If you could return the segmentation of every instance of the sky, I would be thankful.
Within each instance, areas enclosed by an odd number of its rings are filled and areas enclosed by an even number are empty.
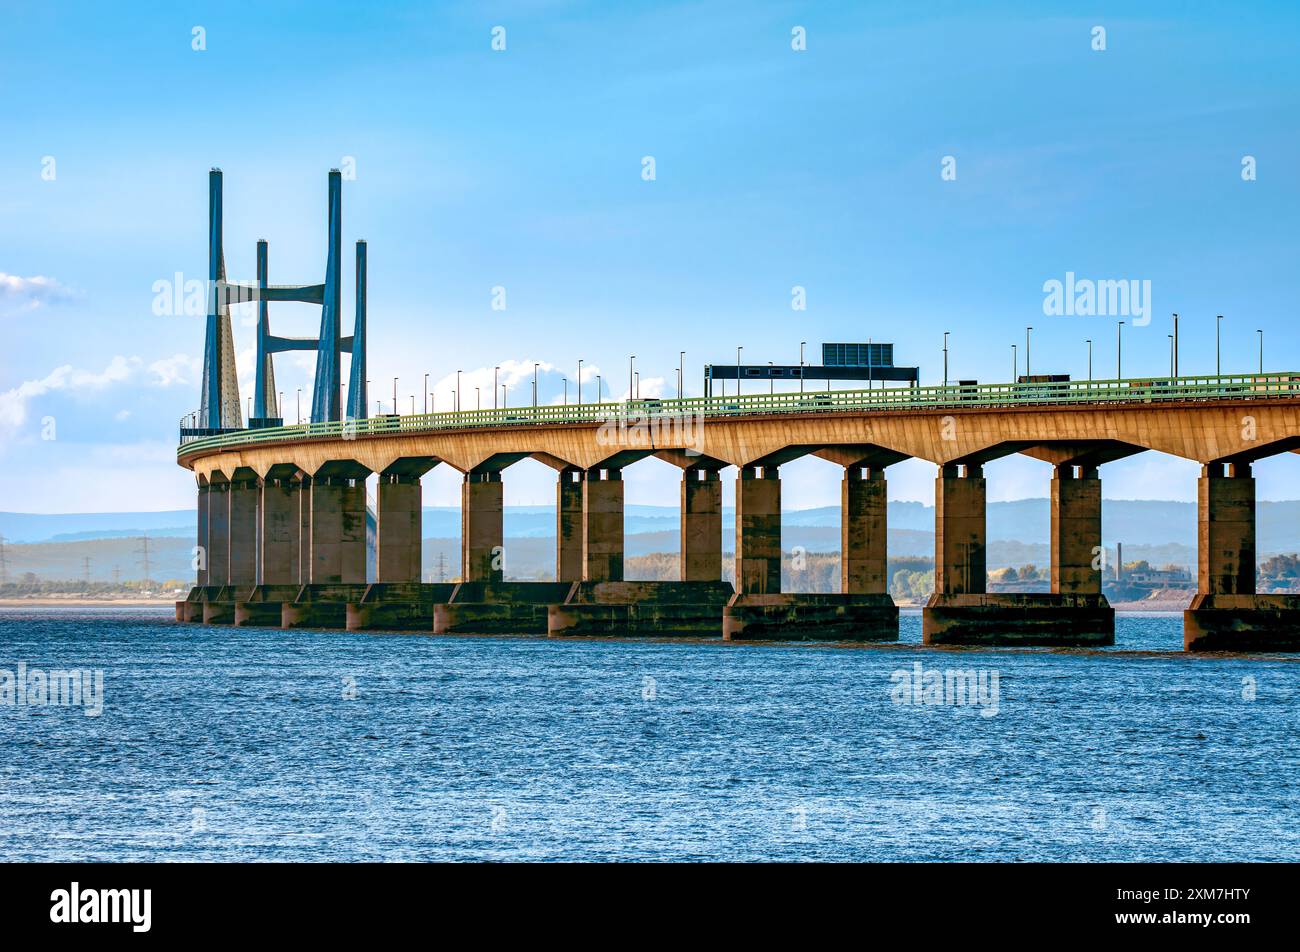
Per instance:
[[[1044,282],[1077,278],[1150,282],[1145,322],[1128,316],[1122,345],[1125,376],[1167,374],[1170,313],[1181,314],[1181,372],[1215,372],[1215,315],[1224,314],[1220,358],[1225,372],[1255,370],[1262,329],[1267,370],[1300,368],[1294,325],[1300,179],[1300,10],[1288,3],[578,3],[71,3],[0,0],[0,510],[34,512],[163,510],[193,506],[193,476],[174,464],[177,420],[197,408],[204,318],[160,308],[158,284],[206,277],[207,169],[224,169],[227,272],[252,280],[256,239],[268,239],[272,284],[323,281],[327,170],[344,166],[343,241],[368,240],[370,396],[408,408],[429,373],[437,409],[448,408],[458,369],[466,407],[497,365],[506,367],[511,402],[529,400],[533,363],[540,362],[540,400],[558,401],[582,358],[587,400],[600,373],[606,397],[626,395],[629,355],[635,354],[642,395],[675,393],[678,351],[686,350],[686,393],[699,393],[705,362],[798,362],[799,341],[894,341],[897,363],[920,366],[923,385],[942,382],[942,333],[949,331],[950,377],[1003,382],[1031,325],[1033,370],[1086,377],[1090,337],[1096,377],[1114,376],[1117,317],[1045,314]],[[1106,497],[1194,500],[1196,465],[1149,452],[1102,469]],[[786,508],[838,503],[839,468],[810,458],[782,467]],[[1051,468],[1017,456],[987,466],[990,500],[1046,496]],[[653,459],[626,470],[628,503],[677,504],[677,470]],[[506,504],[554,503],[554,474],[528,460],[506,471]],[[890,468],[890,498],[932,501],[934,466],[915,460]],[[1294,499],[1298,461],[1292,456],[1257,465],[1260,499]],[[311,386],[312,354],[276,358],[288,418]],[[275,333],[310,336],[318,329],[319,307],[272,305]],[[254,334],[251,313],[234,321],[242,394],[251,394]],[[455,504],[460,478],[440,466],[425,479],[427,505]],[[352,322],[350,260],[344,268],[345,329]],[[805,289],[806,310],[792,308],[794,287]]]

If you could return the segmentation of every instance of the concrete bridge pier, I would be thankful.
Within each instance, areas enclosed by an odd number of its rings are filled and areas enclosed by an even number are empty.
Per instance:
[[[1198,591],[1184,617],[1184,648],[1189,651],[1300,651],[1300,595],[1257,595],[1256,504],[1255,483],[1249,462],[1215,463],[1205,465],[1198,481]]]
[[[204,591],[201,614],[202,621],[206,624],[228,624],[234,621],[233,601],[226,600],[226,592],[230,583],[230,481],[222,474],[214,472],[210,480],[208,499],[207,585]]]
[[[850,588],[839,593],[782,593],[781,588],[781,492],[777,465],[742,466],[736,482],[736,564],[737,592],[724,609],[723,632],[724,640],[896,640],[898,611],[884,589],[881,563],[886,548],[885,483],[882,470],[869,470],[864,480],[862,466],[847,466],[842,489],[842,539],[849,543],[842,555],[842,578]]]
[[[462,580],[476,582],[500,582],[503,578],[504,554],[503,531],[503,487],[500,471],[466,472],[462,486],[462,501],[461,508]]]
[[[377,543],[376,582],[367,586],[359,599],[347,602],[346,625],[348,630],[432,631],[434,616],[434,603],[450,598],[452,583],[422,584],[422,475],[435,464],[434,458],[402,460],[380,473],[378,478],[376,539]]]
[[[718,469],[702,468],[686,468],[682,473],[680,516],[680,577],[683,582],[718,582],[722,575],[722,486]]]
[[[282,627],[345,628],[347,602],[359,597],[366,585],[366,521],[365,470],[355,464],[331,463],[311,478],[306,500],[309,537],[307,543],[306,582],[295,599],[282,605]]]
[[[593,582],[623,581],[624,575],[624,486],[619,468],[595,468],[584,471],[582,484],[583,526],[583,580]]]
[[[557,522],[556,581],[567,582],[581,581],[583,575],[583,488],[582,471],[567,467],[558,474],[556,504]]]
[[[923,641],[928,644],[1054,646],[1100,646],[1114,643],[1114,613],[1101,592],[1101,485],[1096,467],[1068,462],[1056,465],[1051,488],[1052,593],[986,593],[986,484],[980,464],[945,465],[936,480],[936,590],[923,611]]]

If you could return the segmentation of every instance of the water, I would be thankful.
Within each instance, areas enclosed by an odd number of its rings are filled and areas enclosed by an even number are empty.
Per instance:
[[[901,645],[885,647],[377,635],[175,625],[166,609],[90,609],[0,609],[0,669],[80,667],[104,671],[104,712],[96,718],[70,707],[0,706],[0,858],[7,860],[431,860],[440,859],[1127,860],[1295,860],[1300,858],[1296,690],[1300,667],[1286,657],[1183,656],[1179,615],[1119,617],[1116,650],[939,650],[920,648],[920,615],[904,613]],[[893,703],[891,674],[958,667],[998,673],[997,705],[933,706]]]

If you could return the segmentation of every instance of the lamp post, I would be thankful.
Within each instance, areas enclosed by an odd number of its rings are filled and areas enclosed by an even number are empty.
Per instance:
[[[629,401],[632,397],[634,368],[635,355],[631,355],[629,359],[629,391],[628,395]]]
[[[503,410],[507,407],[507,384],[500,384],[501,396],[501,406]]]
[[[1257,330],[1259,345],[1259,360],[1258,371],[1261,376],[1264,372],[1264,333],[1261,328]]]
[[[499,366],[494,366],[493,388],[494,400],[494,409],[497,409],[497,394],[498,380]]]
[[[398,377],[393,377],[393,415],[398,415],[397,397]]]
[[[297,393],[297,421],[298,425],[301,425],[301,388],[298,388]]]
[[[1171,380],[1174,376],[1174,338],[1172,333],[1167,335],[1169,342],[1170,376]]]
[[[769,388],[770,395],[774,393],[774,379],[772,375],[773,361],[769,359],[769,378],[770,390]]]
[[[1221,376],[1221,359],[1220,340],[1221,336],[1220,331],[1223,315],[1216,315],[1216,376]]]
[[[736,396],[740,396],[741,373],[740,369],[741,361],[741,356],[743,347],[739,346],[737,348],[736,375],[737,384],[736,387]]]
[[[563,386],[564,390],[563,405],[567,407],[567,377],[562,377]]]
[[[1117,324],[1117,371],[1116,380],[1122,380],[1122,328],[1126,322],[1120,320]]]
[[[805,362],[804,349],[807,341],[800,341],[800,392],[804,393],[804,370]]]
[[[678,399],[683,399],[684,373],[684,360],[685,350],[679,352],[678,387]]]
[[[1017,345],[1013,343],[1011,346],[1013,361],[1013,372],[1010,379],[1012,384],[1016,383],[1018,372],[1018,362]]]
[[[459,368],[457,371],[455,395],[455,412],[460,412],[460,398],[461,376],[462,371]]]
[[[577,368],[577,402],[579,406],[582,404],[582,368],[583,360],[579,358]]]
[[[533,406],[536,407],[538,403],[538,371],[539,363],[535,361],[534,366],[533,397]]]
[[[636,399],[639,399],[639,371],[637,371],[634,377],[634,394]]]
[[[280,391],[278,396],[277,407],[277,417],[283,420],[283,391]]]
[[[1093,345],[1093,341],[1087,338],[1086,343],[1088,347],[1088,381],[1091,383],[1093,376],[1092,367]]]
[[[429,374],[425,372],[423,379],[423,389],[424,395],[423,399],[424,405],[424,412],[426,415],[429,411],[428,398],[429,391],[428,390],[428,380]]]
[[[476,395],[476,410],[481,410],[481,387],[475,387]]]
[[[943,331],[943,383],[944,387],[948,387],[948,343],[949,331]]]
[[[603,387],[601,375],[597,374],[596,376],[598,388],[597,402],[599,403],[603,398]]]
[[[1031,374],[1031,339],[1032,325],[1026,328],[1026,377],[1028,378]]]

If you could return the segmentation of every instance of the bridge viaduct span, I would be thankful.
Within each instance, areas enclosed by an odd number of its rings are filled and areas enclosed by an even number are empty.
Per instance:
[[[564,634],[683,634],[751,638],[897,639],[897,611],[887,591],[886,471],[908,457],[935,463],[935,592],[923,612],[926,643],[1110,644],[1115,618],[1101,591],[1101,467],[1146,450],[1198,461],[1198,591],[1185,617],[1185,647],[1191,650],[1292,650],[1300,645],[1300,596],[1256,595],[1254,461],[1300,448],[1300,373],[1260,375],[918,388],[654,400],[381,417],[232,431],[184,440],[177,461],[194,472],[198,486],[199,583],[177,610],[180,620],[258,624]],[[1016,452],[1051,463],[1051,593],[988,594],[985,587],[985,464]],[[781,592],[781,466],[808,453],[842,466],[841,593],[826,595]],[[679,583],[626,582],[623,578],[623,470],[652,455],[681,469],[681,566]],[[556,583],[512,583],[503,578],[502,488],[511,464],[534,458],[557,471]],[[461,582],[421,583],[421,477],[440,464],[463,476]],[[734,470],[736,482],[736,586],[722,582],[721,471]],[[378,473],[377,582],[366,583],[365,478]]]

